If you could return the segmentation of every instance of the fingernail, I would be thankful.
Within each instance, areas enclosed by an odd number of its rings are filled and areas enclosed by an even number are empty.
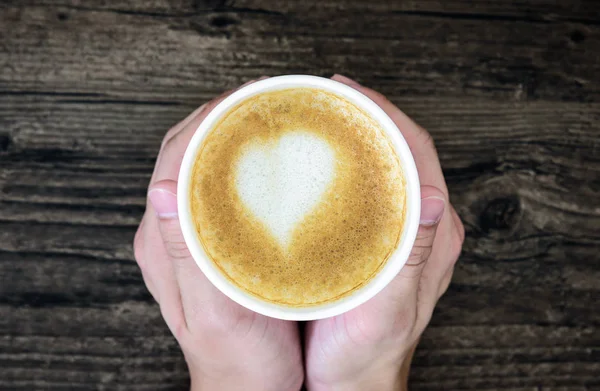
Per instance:
[[[354,80],[340,74],[334,74],[332,77],[332,79],[334,79],[350,86],[355,87],[359,87],[360,85],[359,83]]]
[[[157,216],[165,219],[174,218],[178,216],[177,209],[177,198],[175,194],[166,190],[162,189],[153,189],[148,192],[148,197],[154,209]]]
[[[432,196],[433,197],[428,197],[421,200],[421,205],[420,224],[422,225],[429,226],[437,224],[441,219],[443,215],[445,207],[445,201],[443,198]]]

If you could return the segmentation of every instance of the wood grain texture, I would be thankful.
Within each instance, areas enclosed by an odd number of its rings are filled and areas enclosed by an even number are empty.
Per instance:
[[[183,390],[189,384],[184,360],[147,291],[132,255],[131,240],[145,207],[145,191],[164,132],[193,109],[220,92],[263,74],[307,73],[326,76],[339,71],[381,91],[433,134],[454,203],[467,228],[467,240],[451,286],[439,305],[417,351],[411,377],[411,390],[471,390],[568,391],[600,390],[600,88],[600,3],[593,1],[468,1],[308,0],[304,1],[234,0],[111,1],[97,0],[6,0],[0,3],[0,390]]]

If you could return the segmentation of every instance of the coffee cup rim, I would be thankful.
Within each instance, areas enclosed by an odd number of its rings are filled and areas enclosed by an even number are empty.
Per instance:
[[[180,224],[185,241],[195,262],[210,282],[224,294],[237,303],[253,311],[266,316],[285,320],[304,321],[322,319],[339,315],[359,306],[373,297],[389,284],[402,268],[408,259],[418,231],[420,212],[420,185],[417,169],[409,147],[401,132],[391,118],[374,102],[359,91],[335,80],[309,75],[284,75],[261,80],[241,88],[227,97],[212,110],[197,128],[186,149],[178,176],[177,197]],[[230,109],[246,99],[261,93],[277,90],[302,87],[320,89],[345,98],[363,110],[379,123],[391,142],[401,163],[406,183],[406,213],[400,242],[383,267],[367,284],[349,295],[336,301],[320,305],[304,307],[289,307],[268,302],[248,293],[228,280],[218,269],[209,258],[200,242],[194,226],[190,208],[189,189],[195,159],[199,149],[208,132]]]

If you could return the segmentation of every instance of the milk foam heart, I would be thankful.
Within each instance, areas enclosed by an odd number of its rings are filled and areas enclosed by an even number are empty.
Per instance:
[[[309,132],[297,131],[282,135],[279,139],[269,143],[254,142],[247,145],[238,162],[236,180],[237,191],[245,206],[264,224],[283,247],[289,245],[294,228],[319,202],[335,175],[335,153],[326,141]]]

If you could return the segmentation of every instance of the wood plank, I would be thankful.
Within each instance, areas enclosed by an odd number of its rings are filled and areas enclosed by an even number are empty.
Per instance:
[[[170,336],[170,332],[164,323],[157,305],[149,301],[126,301],[118,303],[95,307],[78,307],[74,306],[62,308],[44,307],[15,307],[2,304],[0,323],[0,335],[17,336],[34,336],[57,337],[61,336],[78,337],[121,337],[125,338],[153,336]]]
[[[327,75],[337,72],[347,73],[388,93],[396,91],[419,96],[475,96],[506,100],[534,100],[538,99],[597,101],[600,90],[596,76],[599,65],[597,47],[600,40],[600,26],[561,20],[550,23],[532,23],[526,20],[440,19],[435,16],[400,13],[362,13],[359,22],[343,9],[302,14],[302,19],[270,12],[207,12],[159,17],[151,15],[31,4],[7,7],[0,17],[0,22],[6,26],[4,37],[8,64],[19,62],[18,68],[7,66],[0,76],[0,89],[5,94],[98,94],[97,98],[104,101],[185,102],[198,96],[200,91],[216,92],[264,74],[305,73]],[[68,15],[64,20],[58,18],[57,13]],[[228,17],[230,22],[222,24],[222,17]]]
[[[391,12],[418,13],[434,14],[440,17],[455,18],[468,17],[486,19],[509,17],[525,19],[532,22],[549,22],[559,20],[578,20],[594,23],[600,16],[597,3],[592,0],[578,1],[576,4],[549,0],[521,1],[506,0],[473,2],[466,0],[445,0],[396,1],[374,0],[367,2],[359,0],[348,0],[341,2],[334,0],[317,1],[309,0],[300,2],[291,0],[274,2],[267,0],[197,0],[193,1],[175,0],[155,0],[140,2],[116,0],[108,3],[101,0],[36,0],[27,2],[31,4],[78,9],[99,10],[127,14],[140,14],[156,17],[187,15],[206,12],[227,12],[266,13],[296,15],[301,13],[305,15],[309,12],[322,14],[327,12],[382,13],[386,15]],[[19,4],[19,0],[11,0],[13,4]]]
[[[494,231],[492,213],[503,205],[519,207],[511,217],[536,224],[526,229],[521,233],[529,236],[546,225],[557,226],[550,231],[561,232],[562,221],[575,221],[583,213],[589,218],[569,227],[569,234],[592,235],[598,223],[598,164],[597,122],[600,117],[600,107],[596,104],[533,102],[498,103],[494,101],[454,100],[443,98],[416,100],[412,97],[392,96],[392,100],[429,129],[435,139],[455,203],[468,225],[487,232],[472,232],[484,241],[484,234],[505,235]],[[23,215],[33,220],[48,222],[84,221],[134,225],[143,211],[145,191],[161,139],[167,128],[193,108],[166,108],[157,114],[153,107],[112,104],[108,105],[89,103],[74,106],[60,102],[37,103],[28,99],[0,100],[0,118],[7,146],[0,154],[0,161],[4,168],[0,177],[0,219],[19,221]],[[559,213],[561,218],[547,220],[548,212]],[[510,226],[499,229],[510,233]],[[530,211],[539,217],[526,215]]]
[[[0,275],[9,276],[0,288],[0,303],[16,307],[50,308],[77,307],[97,307],[104,308],[111,304],[118,304],[129,300],[150,303],[154,301],[145,287],[136,263],[128,260],[103,260],[96,257],[83,261],[81,256],[63,255],[40,251],[36,253],[1,253]]]
[[[468,389],[485,389],[485,382],[501,389],[520,383],[522,387],[536,377],[529,376],[535,371],[542,372],[546,383],[551,384],[557,380],[564,381],[565,376],[581,374],[589,369],[594,370],[598,368],[595,358],[598,353],[598,334],[590,327],[579,328],[536,326],[504,326],[496,327],[481,326],[477,327],[431,327],[424,336],[422,346],[417,355],[413,376],[415,389],[453,389],[464,386]],[[72,328],[62,336],[42,336],[6,337],[0,338],[0,352],[10,348],[10,355],[0,357],[12,365],[2,367],[0,373],[15,375],[14,363],[36,362],[41,369],[29,373],[35,379],[55,380],[76,379],[91,371],[91,379],[99,380],[101,375],[105,376],[102,381],[110,385],[119,381],[127,382],[128,378],[121,376],[124,372],[133,373],[139,383],[150,382],[158,372],[165,377],[178,378],[185,375],[185,367],[177,361],[178,351],[176,344],[170,339],[159,335],[143,337],[136,336],[96,337],[84,334],[80,336],[74,335]],[[483,388],[474,388],[466,379],[474,379]],[[575,376],[582,385],[590,378],[583,376]],[[474,370],[465,376],[465,363]],[[114,367],[125,366],[126,371],[113,371]],[[593,378],[587,385],[594,384]]]
[[[239,8],[260,11],[281,12],[287,14],[299,14],[308,12],[317,13],[335,12],[374,13],[401,13],[421,15],[434,15],[440,18],[466,18],[488,20],[526,20],[530,22],[550,22],[560,20],[576,20],[591,23],[597,23],[600,13],[596,2],[592,0],[579,1],[575,4],[568,2],[551,1],[547,0],[525,1],[506,0],[473,2],[468,0],[439,0],[397,1],[375,0],[367,2],[359,0],[350,0],[342,2],[331,0],[320,1],[316,0],[272,2],[267,0],[235,0],[231,8]]]

